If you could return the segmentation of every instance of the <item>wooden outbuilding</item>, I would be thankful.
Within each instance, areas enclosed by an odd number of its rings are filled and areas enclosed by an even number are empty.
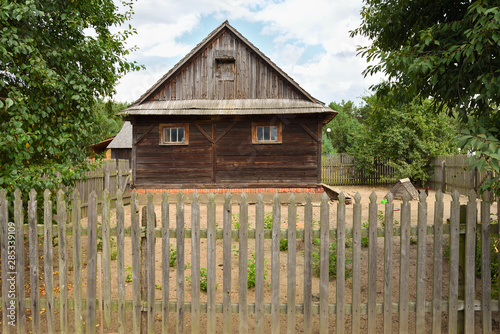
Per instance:
[[[126,121],[123,125],[120,131],[109,144],[106,148],[111,151],[110,158],[115,159],[118,163],[118,160],[129,160],[130,167],[132,167],[132,126],[130,122]]]
[[[390,190],[394,197],[394,198],[401,199],[403,198],[404,194],[408,195],[410,199],[415,200],[413,199],[418,199],[419,194],[418,192],[411,182],[409,178],[403,178],[405,179],[401,179],[393,186],[394,187]]]
[[[133,186],[140,189],[231,188],[300,188],[321,187],[321,157],[322,127],[337,114],[308,93],[226,21],[211,33],[132,105],[120,113],[132,124],[132,142]]]

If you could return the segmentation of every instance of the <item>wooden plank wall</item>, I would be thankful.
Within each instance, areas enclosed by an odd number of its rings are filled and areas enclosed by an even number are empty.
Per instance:
[[[28,201],[28,225],[20,213],[9,218],[8,206],[13,205],[15,213],[22,210],[22,201],[17,193],[14,203],[8,202],[6,190],[0,190],[0,246],[2,262],[2,333],[12,333],[20,329],[51,333],[71,330],[77,333],[95,333],[99,328],[122,333],[133,328],[136,333],[146,326],[140,322],[147,317],[148,332],[163,332],[176,327],[179,334],[185,332],[185,320],[192,312],[198,320],[200,313],[207,313],[207,324],[215,333],[216,321],[221,321],[218,327],[229,333],[237,328],[245,334],[253,326],[257,332],[264,332],[264,318],[271,322],[266,331],[280,332],[280,326],[286,326],[287,332],[311,332],[313,318],[316,332],[342,332],[349,327],[354,334],[366,329],[360,315],[367,320],[368,332],[395,332],[406,333],[412,328],[423,334],[432,327],[434,334],[447,327],[456,332],[458,326],[465,326],[465,333],[472,333],[481,327],[484,333],[492,333],[493,318],[498,316],[499,307],[498,300],[492,300],[490,293],[476,294],[476,239],[483,240],[481,291],[491,291],[491,257],[489,244],[490,234],[498,235],[498,225],[489,223],[490,204],[487,194],[480,202],[482,223],[478,228],[476,195],[472,193],[468,204],[466,224],[460,226],[458,211],[460,200],[458,192],[453,192],[452,213],[450,224],[444,224],[442,193],[437,193],[433,225],[427,221],[427,199],[423,193],[419,200],[418,226],[410,226],[411,212],[408,196],[402,200],[400,227],[394,219],[392,196],[387,196],[385,226],[379,226],[379,200],[374,193],[370,196],[368,228],[361,225],[361,196],[355,195],[352,227],[346,227],[346,204],[338,202],[336,224],[329,216],[330,205],[326,194],[321,198],[320,211],[321,227],[313,229],[313,209],[311,197],[307,196],[303,215],[297,216],[297,204],[293,193],[285,206],[275,195],[273,206],[273,221],[279,222],[281,209],[287,206],[288,218],[294,225],[290,230],[274,223],[272,229],[264,225],[264,206],[262,194],[257,195],[255,227],[247,230],[247,218],[240,220],[245,232],[231,227],[233,199],[240,201],[240,213],[246,217],[249,205],[245,193],[237,200],[226,194],[223,206],[216,204],[213,194],[208,196],[207,217],[202,217],[198,195],[194,193],[192,201],[181,194],[177,195],[175,226],[169,226],[168,196],[161,195],[161,214],[156,228],[155,198],[149,193],[141,224],[136,190],[132,193],[133,215],[125,217],[121,190],[117,194],[117,220],[109,230],[106,226],[109,222],[107,212],[103,213],[104,226],[99,226],[95,191],[90,194],[88,226],[78,221],[67,225],[67,197],[60,191],[57,196],[58,226],[53,226],[51,213],[43,215],[43,223],[37,221],[36,207],[52,208],[52,198],[47,192],[43,203],[37,203],[33,191]],[[232,253],[239,237],[239,246],[248,246],[248,239],[255,239],[255,302],[240,294],[239,302],[232,294],[230,269],[221,273],[214,260],[216,251],[223,251],[224,268],[229,268],[232,261],[237,262]],[[369,238],[368,265],[373,267],[366,286],[359,285],[361,256],[352,257],[352,269],[357,278],[351,282],[352,298],[344,298],[346,267],[340,265],[347,260],[346,241],[353,242],[355,254],[359,255],[362,238]],[[187,293],[184,270],[190,267],[184,255],[187,239],[191,239],[192,261],[208,260],[208,302],[201,302],[198,293],[201,276],[193,274],[191,280],[191,293]],[[132,295],[125,295],[124,238],[132,238]],[[30,235],[29,273],[11,250],[17,241]],[[324,255],[320,260],[319,297],[311,303],[311,279],[315,256],[311,257],[311,249]],[[304,242],[304,290],[298,287],[295,275],[300,274],[294,266],[298,249],[295,241]],[[109,277],[110,261],[100,259],[108,256],[112,237],[118,238],[117,274]],[[450,262],[447,288],[443,289],[443,271],[447,261],[442,261],[443,239],[449,239]],[[76,236],[72,243],[78,248],[74,260],[82,258],[86,266],[76,261],[72,271],[65,256],[69,239]],[[337,242],[336,292],[332,289],[335,285],[329,265],[333,241]],[[168,270],[170,238],[176,239],[176,269]],[[459,252],[466,253],[463,266],[465,295],[459,294]],[[59,273],[65,280],[53,280],[53,275],[39,275],[43,267],[45,274],[53,274],[53,254],[59,253]],[[417,272],[416,278],[410,262],[409,251],[412,238],[416,238]],[[153,255],[163,249],[161,279],[156,281],[153,274],[157,265]],[[393,262],[401,262],[398,287],[392,286],[393,280],[377,283],[394,274]],[[175,270],[177,300],[169,300],[169,277]],[[30,299],[7,279],[14,277],[22,281],[31,292]],[[239,279],[247,274],[248,253],[240,250],[243,260],[239,262]],[[81,285],[85,275],[86,302],[80,292],[68,295],[68,286]],[[28,317],[25,308],[8,309],[17,302],[15,294],[36,313]],[[54,299],[53,294],[41,295],[37,286],[55,287],[60,298]],[[279,241],[288,238],[289,256],[280,258]],[[40,234],[46,237],[42,240],[45,257],[37,256],[36,243]],[[100,286],[110,290],[102,303],[95,302]],[[265,282],[271,282],[272,299],[264,299],[263,290]],[[191,225],[189,229],[184,215],[185,205],[192,206]],[[216,226],[215,219],[217,210],[223,210],[223,227]],[[374,264],[381,250],[385,266],[378,271]],[[421,271],[427,258],[433,266],[432,274]],[[264,278],[269,266],[264,258],[271,255],[271,279]],[[154,298],[155,284],[163,281],[163,291]],[[306,229],[295,229],[295,218],[305,221]],[[288,278],[277,274],[281,264],[288,268]],[[217,286],[223,287],[224,299],[215,300]],[[285,297],[278,294],[284,280],[288,283]],[[111,207],[109,194],[104,191],[105,210]],[[309,296],[302,303],[294,298],[296,294]],[[393,252],[394,236],[402,252]],[[198,253],[203,243],[208,243],[208,252]],[[406,282],[418,279],[416,291]],[[86,238],[87,247],[83,254],[78,253]],[[465,235],[465,245],[459,246],[460,234]],[[434,241],[432,256],[425,248]],[[140,283],[140,272],[148,273],[147,278]],[[304,327],[299,329],[296,320],[303,318]],[[102,243],[103,253],[97,250],[97,239]],[[69,316],[69,310],[75,310],[75,320]],[[200,227],[200,221],[207,222],[208,228]],[[465,321],[456,323],[461,312]],[[360,289],[366,290],[360,303]],[[337,292],[336,304],[330,296]],[[200,326],[190,326],[194,334]],[[76,190],[72,195],[77,200],[80,196]],[[395,287],[400,299],[392,295]],[[380,248],[379,239],[383,239],[385,246]],[[120,311],[118,318],[109,314]],[[54,236],[60,241],[52,246]],[[54,318],[54,309],[61,316]],[[149,259],[140,255],[148,252]],[[104,318],[96,316],[103,311]]]
[[[159,126],[165,118],[151,118],[134,124],[139,139],[151,126],[155,127],[137,144],[134,187],[142,188],[166,188],[236,186],[244,188],[286,185],[293,187],[317,186],[320,169],[318,165],[318,148],[321,144],[301,127],[307,126],[313,133],[317,133],[318,121],[309,118],[288,116],[281,119],[283,135],[281,144],[252,144],[252,122],[277,121],[275,117],[267,116],[254,116],[256,117],[226,118],[211,120],[192,117],[188,118],[176,118],[182,123],[189,123],[189,145],[159,145]],[[206,138],[195,124],[202,128],[212,141]],[[168,123],[176,122],[169,117]]]
[[[159,100],[224,99],[303,99],[304,95],[282,78],[276,70],[269,66],[263,59],[258,56],[228,30],[224,30],[203,49],[197,54],[161,87],[155,93],[151,100]],[[229,50],[234,51],[234,62],[220,62],[215,59],[215,50]]]

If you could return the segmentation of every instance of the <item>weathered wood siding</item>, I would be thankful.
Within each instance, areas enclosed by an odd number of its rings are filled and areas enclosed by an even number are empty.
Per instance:
[[[318,117],[290,117],[282,119],[282,144],[252,144],[251,129],[252,122],[272,121],[273,116],[248,117],[203,119],[193,117],[178,119],[178,123],[189,123],[189,145],[159,145],[159,124],[177,122],[171,118],[142,118],[134,124],[136,131],[135,140],[140,139],[146,131],[150,130],[143,140],[136,144],[136,158],[134,162],[135,179],[134,186],[141,188],[161,188],[230,186],[252,187],[273,186],[283,186],[302,187],[315,186],[319,184],[320,162],[320,129]],[[307,127],[311,133],[307,132],[303,127]],[[199,130],[198,126],[202,128],[205,134]]]
[[[189,144],[185,145],[163,146],[159,146],[159,124],[164,122],[156,120],[153,127],[140,143],[136,145],[137,151],[134,163],[135,179],[134,186],[141,186],[145,185],[157,188],[161,186],[187,184],[210,183],[212,170],[211,157],[212,144],[194,127],[194,122],[190,123]],[[145,121],[134,125],[137,132],[135,140],[143,135],[151,126],[153,121]],[[201,124],[202,128],[211,134],[211,125]]]
[[[264,60],[254,52],[236,36],[225,28],[218,34],[174,75],[154,92],[148,100],[178,100],[209,99],[213,100],[226,99],[305,99],[304,95],[294,87]],[[231,54],[234,60],[217,60],[216,54],[221,51]]]

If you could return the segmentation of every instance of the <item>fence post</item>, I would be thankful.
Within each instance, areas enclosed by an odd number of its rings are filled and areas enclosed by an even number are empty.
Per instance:
[[[5,190],[1,188],[0,193],[0,234],[1,262],[2,294],[2,333],[10,333],[10,330],[8,326],[8,317],[7,319],[9,304],[8,293],[9,289],[8,282],[8,259],[7,255],[8,247],[7,248],[8,240],[8,203]]]
[[[109,193],[110,189],[110,171],[109,164],[106,162],[104,166],[104,189],[102,190],[108,190]]]
[[[476,193],[477,181],[477,168],[473,168],[471,171],[470,176],[470,188],[471,192],[473,189]]]
[[[444,159],[441,164],[441,169],[442,167],[441,174],[441,189],[442,193],[445,193],[446,191],[446,164]]]
[[[147,309],[142,305],[145,303],[147,295],[147,272],[146,268],[147,259],[147,239],[145,234],[142,228],[141,228],[140,233],[140,292],[141,310],[140,333],[147,333]],[[147,226],[147,208],[145,205],[142,209],[141,223],[141,227],[145,227]]]
[[[467,214],[467,205],[460,205],[460,226],[463,227],[463,231],[460,232],[459,241],[459,260],[458,283],[458,299],[464,302],[465,298],[465,243],[466,239],[465,234],[465,229]],[[461,334],[465,333],[465,310],[463,309],[458,312],[457,323],[457,333]],[[462,228],[459,229],[462,230]]]
[[[180,334],[184,333],[184,319],[185,315],[184,302],[184,255],[185,248],[184,237],[185,233],[184,228],[185,211],[184,210],[183,193],[179,192],[177,196],[176,217],[176,245],[177,249],[176,276],[177,294],[176,292],[177,302],[177,333]],[[213,265],[215,265],[214,261]]]

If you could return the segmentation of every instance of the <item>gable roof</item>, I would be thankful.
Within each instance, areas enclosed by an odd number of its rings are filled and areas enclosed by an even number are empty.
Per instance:
[[[132,147],[132,126],[130,122],[126,121],[123,125],[121,130],[120,131],[109,144],[107,147],[109,149],[128,148],[131,149]]]
[[[226,21],[225,21],[204,39],[148,90],[133,104],[118,114],[126,116],[131,115],[203,115],[226,114],[259,114],[320,113],[330,114],[329,119],[333,118],[337,113],[322,102],[314,98],[263,53]],[[233,96],[220,99],[201,98],[197,96],[193,98],[183,98],[177,91],[176,80],[181,80],[182,71],[197,57],[213,43],[217,43],[217,46],[226,51],[224,47],[219,45],[216,39],[228,31],[234,38],[239,43],[270,71],[271,75],[279,78],[267,87],[263,87],[265,98],[253,98]],[[283,95],[279,97],[267,92],[279,86],[287,86],[288,92],[292,91],[292,96]],[[161,92],[167,85],[172,85],[172,96],[164,98],[157,98]],[[263,75],[254,69],[254,73],[246,73],[246,75],[257,77]],[[188,90],[193,89],[188,85],[181,88]],[[243,68],[235,70],[240,75]],[[201,63],[209,67],[208,61]],[[253,87],[258,85],[252,81]],[[210,60],[215,61],[212,57]]]

